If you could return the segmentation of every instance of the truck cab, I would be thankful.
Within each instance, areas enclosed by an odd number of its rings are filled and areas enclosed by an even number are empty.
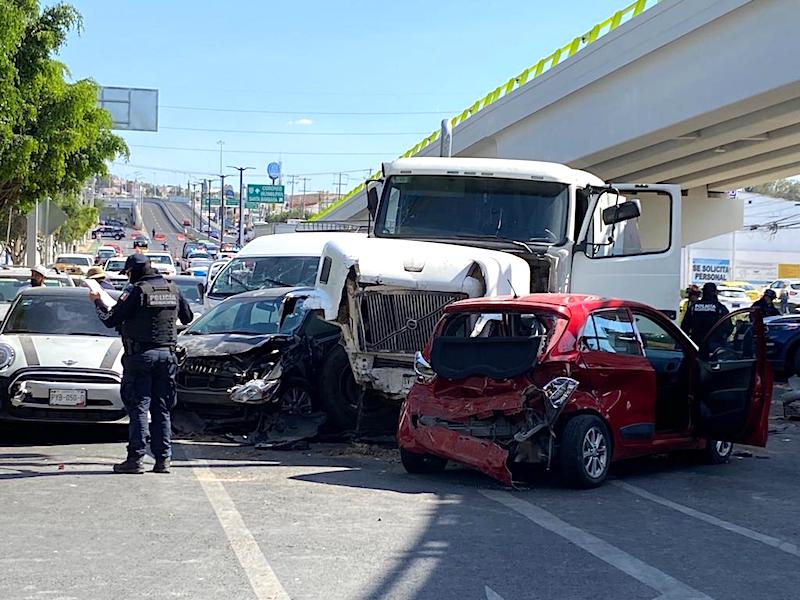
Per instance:
[[[317,283],[325,317],[342,328],[345,349],[357,384],[392,399],[403,399],[414,380],[413,360],[448,303],[468,297],[518,295],[540,292],[578,293],[640,301],[676,318],[679,301],[681,246],[680,232],[681,188],[672,185],[608,184],[590,173],[554,163],[517,160],[470,158],[406,158],[383,164],[383,178],[368,184],[368,204],[373,225],[368,238],[326,244]]]

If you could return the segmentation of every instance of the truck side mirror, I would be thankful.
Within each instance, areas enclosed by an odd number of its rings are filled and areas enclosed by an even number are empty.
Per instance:
[[[642,215],[637,202],[624,202],[607,208],[602,211],[602,218],[604,225],[611,225],[637,218]]]
[[[379,200],[377,191],[375,187],[368,187],[367,192],[367,207],[370,214],[372,218],[374,218],[377,210]]]

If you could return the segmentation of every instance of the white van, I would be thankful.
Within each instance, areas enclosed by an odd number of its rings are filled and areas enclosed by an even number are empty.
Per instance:
[[[207,292],[204,302],[206,311],[215,306],[225,299],[233,295],[252,290],[274,287],[313,287],[316,280],[323,248],[329,242],[352,240],[356,237],[363,238],[366,234],[333,232],[298,232],[292,233],[261,236],[248,243],[218,273]]]

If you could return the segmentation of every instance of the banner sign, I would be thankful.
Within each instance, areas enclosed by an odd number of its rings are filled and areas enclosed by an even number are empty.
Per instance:
[[[247,199],[249,203],[284,203],[284,185],[247,184]]]
[[[692,283],[701,285],[707,282],[721,283],[730,280],[730,259],[718,259],[692,258],[692,268],[691,277]]]

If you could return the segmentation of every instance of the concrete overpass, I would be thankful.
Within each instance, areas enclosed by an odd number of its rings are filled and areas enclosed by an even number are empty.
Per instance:
[[[594,28],[560,51],[581,47],[565,60],[531,78],[524,73],[487,95],[491,102],[484,101],[454,118],[453,152],[454,156],[532,159],[560,162],[593,172],[606,181],[669,182],[682,184],[690,201],[699,200],[719,214],[730,214],[734,207],[721,192],[800,173],[800,37],[797,32],[798,0],[664,0],[631,4],[631,8],[647,8],[601,37]],[[364,193],[354,195],[322,217],[327,220],[357,220],[366,218]],[[738,227],[740,216],[685,235],[686,243]],[[406,154],[435,157],[440,150],[435,133]]]

